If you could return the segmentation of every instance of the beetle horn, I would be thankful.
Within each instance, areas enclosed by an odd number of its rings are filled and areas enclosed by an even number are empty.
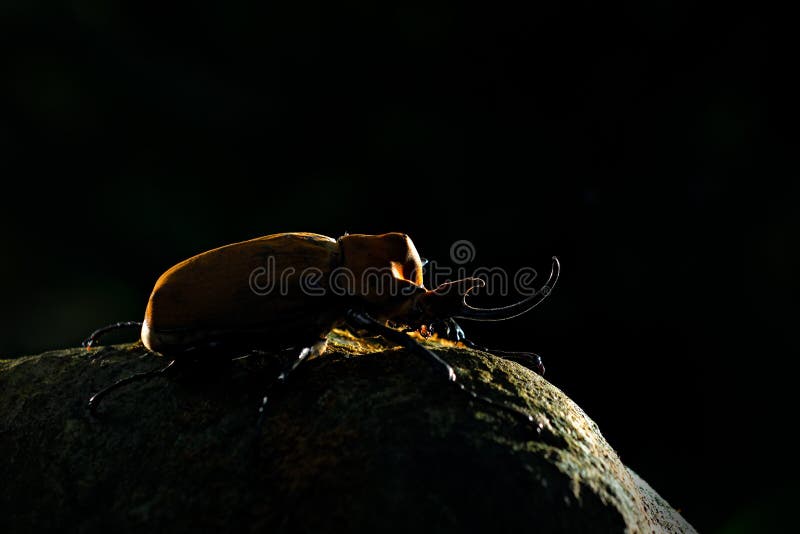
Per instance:
[[[483,287],[485,284],[484,280],[477,278],[465,278],[441,284],[434,289],[427,291],[419,296],[418,306],[420,310],[424,310],[426,318],[430,319],[453,316],[454,312],[462,309],[464,305],[464,296],[477,287]]]
[[[507,306],[494,308],[476,308],[466,303],[466,293],[462,300],[462,309],[452,316],[455,319],[459,319],[481,321],[500,321],[514,318],[528,312],[542,302],[551,292],[558,280],[560,272],[560,264],[558,259],[554,256],[550,275],[547,281],[543,287],[531,296],[518,302]]]

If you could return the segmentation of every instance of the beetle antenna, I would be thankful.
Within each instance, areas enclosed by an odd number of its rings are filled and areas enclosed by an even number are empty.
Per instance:
[[[95,342],[99,340],[102,336],[111,331],[119,329],[135,327],[142,327],[143,323],[138,321],[126,321],[122,322],[119,322],[100,328],[91,333],[81,344],[84,348],[92,348]]]
[[[457,376],[452,366],[434,352],[424,347],[408,335],[402,332],[388,327],[365,313],[348,310],[347,317],[355,326],[367,329],[379,334],[388,340],[397,343],[408,350],[429,360],[433,363],[442,367],[447,375],[448,382],[453,384],[461,391],[473,398],[492,406],[503,410],[523,419],[528,423],[534,423],[534,418],[522,409],[505,401],[495,400],[479,393],[474,389],[457,380]],[[543,427],[540,423],[536,423],[536,433],[541,433]]]
[[[88,402],[88,407],[92,416],[97,417],[97,410],[99,405],[103,398],[113,391],[128,384],[138,381],[153,378],[157,376],[165,374],[168,370],[174,366],[177,360],[171,360],[166,366],[153,370],[135,374],[117,381],[101,390],[90,398]]]

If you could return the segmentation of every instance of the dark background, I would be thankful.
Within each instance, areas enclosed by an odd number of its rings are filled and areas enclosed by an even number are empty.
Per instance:
[[[796,186],[778,190],[768,178],[794,178],[785,168],[793,127],[769,86],[782,80],[764,64],[774,53],[759,15],[746,8],[668,2],[484,4],[475,9],[456,2],[395,3],[353,2],[338,6],[304,1],[248,6],[241,2],[185,7],[80,0],[72,3],[3,2],[0,12],[0,43],[3,48],[3,113],[0,117],[3,314],[0,323],[0,356],[9,357],[77,344],[91,329],[117,320],[140,319],[152,284],[164,269],[193,254],[226,243],[282,231],[310,231],[331,235],[401,231],[410,234],[423,255],[447,263],[451,242],[467,238],[478,250],[474,265],[548,268],[551,254],[562,258],[562,284],[542,308],[504,325],[465,325],[474,339],[496,347],[537,350],[545,357],[548,379],[568,393],[593,417],[622,458],[703,532],[776,528],[798,491],[789,487],[790,439],[778,413],[792,390],[792,375],[782,370],[797,352],[790,315],[771,312],[789,308],[796,293]]]

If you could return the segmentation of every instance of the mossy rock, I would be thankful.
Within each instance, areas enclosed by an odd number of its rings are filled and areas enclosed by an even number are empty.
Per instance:
[[[13,533],[50,531],[93,532],[191,531],[280,532],[693,532],[692,528],[648,486],[626,468],[586,414],[551,383],[521,365],[485,353],[434,341],[425,343],[454,366],[461,380],[482,394],[514,404],[533,416],[535,424],[477,401],[444,383],[441,373],[419,357],[375,339],[359,339],[338,330],[330,335],[328,353],[301,366],[287,387],[271,397],[263,427],[256,429],[257,410],[265,386],[281,366],[280,356],[239,359],[227,365],[192,366],[176,376],[136,383],[107,397],[96,420],[85,409],[88,396],[119,378],[165,364],[138,344],[56,351],[0,362],[0,531]]]

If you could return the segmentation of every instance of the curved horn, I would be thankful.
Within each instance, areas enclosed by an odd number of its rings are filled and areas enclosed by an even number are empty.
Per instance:
[[[553,256],[553,262],[550,275],[544,286],[538,291],[529,297],[516,303],[507,306],[494,308],[475,308],[466,303],[466,294],[463,300],[463,308],[452,318],[459,319],[481,321],[499,321],[511,319],[528,312],[542,302],[551,292],[558,280],[560,272],[560,263],[557,257]]]

